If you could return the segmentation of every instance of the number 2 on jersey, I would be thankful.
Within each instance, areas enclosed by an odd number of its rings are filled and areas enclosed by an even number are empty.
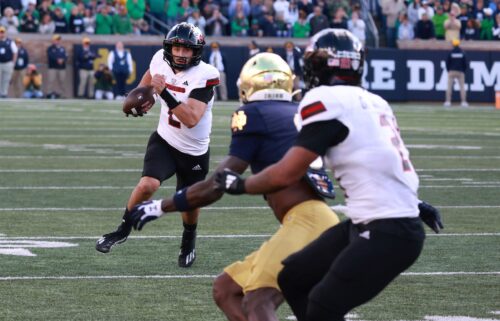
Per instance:
[[[392,132],[394,136],[391,137],[391,142],[393,146],[397,149],[402,160],[402,164],[404,172],[412,171],[413,167],[410,161],[407,157],[408,155],[404,146],[403,146],[399,128],[397,125],[396,119],[392,116],[384,115],[380,115],[380,125],[383,127],[389,127]]]

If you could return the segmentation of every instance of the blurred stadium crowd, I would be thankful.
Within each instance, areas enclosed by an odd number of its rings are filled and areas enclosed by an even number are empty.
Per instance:
[[[207,36],[226,36],[283,37],[306,38],[327,27],[347,28],[363,41],[372,21],[387,46],[394,47],[396,39],[450,39],[459,38],[463,39],[500,40],[500,0],[282,0],[80,0],[1,0],[0,5],[1,16],[0,25],[6,27],[8,35],[21,32],[51,34],[78,33],[105,35],[110,34],[165,34],[169,27],[179,22],[186,21],[198,26]]]

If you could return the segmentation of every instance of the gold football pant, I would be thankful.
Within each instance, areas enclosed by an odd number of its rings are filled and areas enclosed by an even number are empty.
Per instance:
[[[337,215],[332,211],[326,203],[316,200],[311,200],[299,204],[288,211],[284,218],[281,226],[271,238],[262,244],[258,250],[253,252],[242,261],[237,261],[223,269],[236,283],[242,287],[244,293],[260,288],[269,287],[279,289],[277,282],[277,276],[283,267],[281,261],[291,254],[301,249],[318,237],[323,232],[339,222]]]

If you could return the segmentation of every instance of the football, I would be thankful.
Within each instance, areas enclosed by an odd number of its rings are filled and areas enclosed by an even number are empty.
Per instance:
[[[144,86],[142,87],[138,87],[128,93],[128,94],[123,102],[123,111],[126,115],[141,116],[144,114],[143,110],[143,106],[147,105],[147,103],[154,104],[155,102],[154,91],[153,86]]]

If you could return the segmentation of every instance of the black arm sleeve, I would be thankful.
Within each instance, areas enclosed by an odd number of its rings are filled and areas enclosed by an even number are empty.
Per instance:
[[[189,97],[198,100],[202,102],[207,103],[211,100],[214,95],[214,88],[211,86],[207,87],[194,89],[190,92]]]
[[[316,122],[307,125],[302,128],[294,145],[303,147],[320,155],[325,155],[327,149],[340,143],[345,140],[350,130],[341,122],[335,119],[326,121]]]

